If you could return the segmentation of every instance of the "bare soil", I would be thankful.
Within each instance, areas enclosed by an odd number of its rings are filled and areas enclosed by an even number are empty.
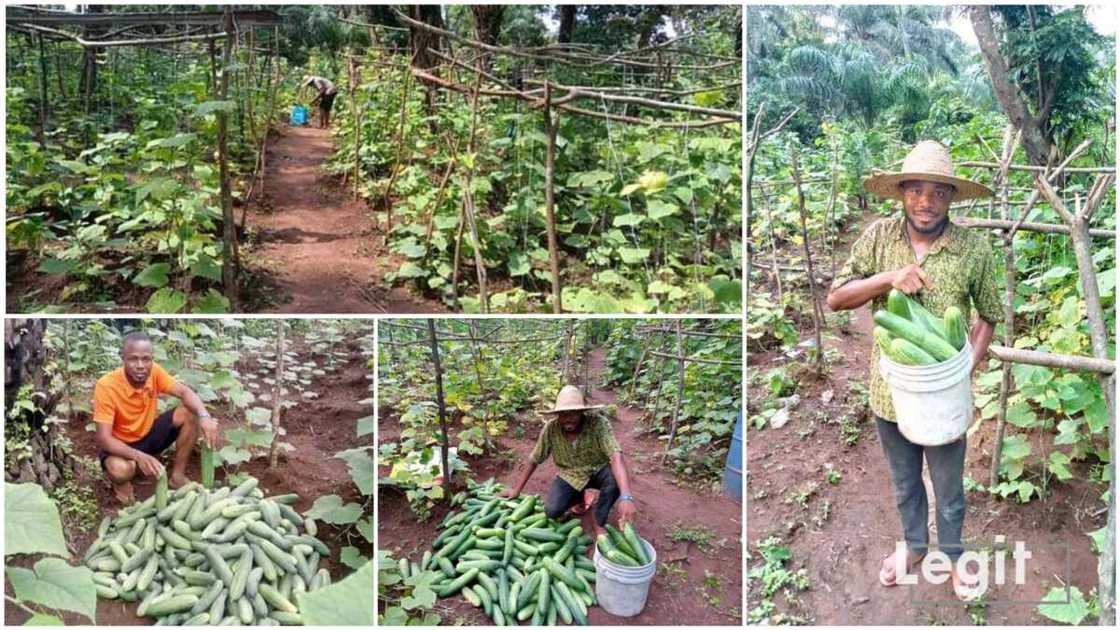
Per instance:
[[[1009,541],[1023,541],[1032,552],[1025,585],[992,586],[985,598],[993,604],[970,608],[956,600],[949,582],[935,586],[920,579],[916,586],[882,587],[877,577],[881,563],[902,536],[902,526],[895,506],[890,474],[865,398],[852,390],[853,383],[866,387],[873,325],[868,306],[854,311],[847,330],[829,330],[824,347],[835,350],[839,358],[822,381],[803,368],[796,389],[801,398],[784,427],[747,430],[747,539],[750,546],[749,566],[761,563],[756,544],[774,535],[792,552],[789,570],[807,569],[810,587],[790,600],[780,591],[771,598],[786,621],[824,625],[972,625],[981,621],[991,625],[1049,624],[1033,604],[1003,603],[1012,600],[1038,602],[1052,587],[1061,586],[1067,575],[1087,595],[1097,582],[1097,562],[1085,533],[1105,525],[1098,496],[1108,488],[1086,482],[1088,465],[1070,466],[1075,479],[1052,483],[1050,496],[1020,505],[1015,499],[1001,500],[985,492],[968,492],[963,538],[965,543],[992,545],[999,534]],[[995,422],[983,422],[969,436],[965,475],[987,486]],[[755,373],[794,365],[781,351],[753,354],[751,366]],[[749,387],[748,418],[760,410],[764,387]],[[758,605],[764,596],[757,580],[748,588],[748,610]],[[930,542],[936,543],[935,505],[926,470],[930,500]],[[858,442],[851,447],[845,444],[842,426],[858,427]],[[828,466],[841,475],[835,486],[827,481]],[[1031,438],[1035,453],[1047,449],[1037,435]],[[857,238],[862,228],[848,231],[848,245]],[[812,335],[811,329],[802,331],[803,339]]]
[[[289,452],[281,451],[277,468],[269,470],[267,457],[257,457],[237,467],[237,471],[245,472],[259,479],[261,488],[267,496],[297,492],[301,498],[292,506],[300,513],[307,511],[320,495],[337,494],[346,502],[363,503],[363,498],[352,482],[346,462],[333,456],[340,451],[371,443],[369,437],[356,438],[356,421],[369,413],[368,407],[357,402],[369,397],[368,368],[355,343],[350,347],[351,358],[343,368],[313,380],[313,388],[321,397],[286,410],[281,425],[288,431],[284,439],[295,448]],[[104,516],[116,514],[119,508],[107,479],[99,474],[86,476],[80,481],[94,488],[98,512],[92,529],[85,529],[72,522],[64,522],[64,534],[73,554],[72,563],[77,563],[96,537],[96,525]],[[339,561],[341,547],[356,546],[366,558],[372,556],[372,546],[360,536],[350,536],[336,526],[320,522],[318,536],[331,550],[330,558],[322,558],[320,566],[329,570],[334,582],[353,572]],[[150,625],[154,620],[134,614],[138,604],[98,598],[97,625]],[[74,418],[65,426],[66,434],[72,441],[75,455],[97,460],[98,448],[85,428],[90,417],[83,415]],[[5,626],[22,625],[30,615],[15,606],[6,605]],[[154,480],[141,478],[133,482],[138,501],[154,493]],[[192,456],[186,475],[194,481],[200,478],[199,459]],[[225,430],[236,428],[240,423],[239,419],[221,417],[220,411],[213,410]],[[87,618],[68,612],[63,616],[67,625],[87,624]],[[215,486],[223,485],[226,471],[221,466],[215,472]],[[171,465],[173,452],[166,452],[162,458],[166,467]],[[30,567],[34,563],[28,560],[14,564]],[[247,366],[239,363],[238,368],[244,370]],[[10,593],[10,586],[5,582],[5,589]]]
[[[330,131],[311,127],[281,125],[269,140],[264,201],[254,202],[247,221],[248,229],[256,232],[256,244],[251,248],[252,272],[264,279],[263,286],[254,287],[262,311],[282,313],[413,313],[446,311],[442,303],[399,288],[385,288],[382,275],[399,267],[403,260],[384,246],[384,234],[378,233],[376,219],[366,203],[341,188],[340,182],[321,169],[334,150]]]
[[[632,489],[639,511],[635,525],[657,550],[659,564],[644,611],[632,618],[613,617],[597,605],[589,610],[590,625],[740,625],[742,587],[741,504],[716,494],[697,491],[671,474],[659,462],[663,447],[645,432],[641,410],[619,405],[613,427],[625,455]],[[379,546],[397,556],[420,557],[438,534],[437,526],[448,510],[439,506],[427,522],[418,522],[402,493],[388,486],[378,491]],[[512,484],[533,447],[542,424],[536,414],[525,414],[515,419],[506,435],[498,439],[501,455],[468,459],[473,477],[480,480],[493,476],[505,484]],[[491,620],[459,596],[438,601],[445,624],[491,625]],[[691,542],[673,542],[671,535],[678,527],[701,528],[713,534],[711,547],[703,551]],[[544,496],[558,471],[551,460],[538,468],[524,492]],[[379,434],[383,440],[400,433],[396,414],[391,410],[384,410],[379,419]],[[615,392],[595,386],[591,398],[596,404],[616,404]],[[596,350],[590,366],[594,375],[604,371],[604,351]],[[583,531],[593,536],[591,513],[583,516]],[[518,427],[523,430],[523,437],[514,437]]]

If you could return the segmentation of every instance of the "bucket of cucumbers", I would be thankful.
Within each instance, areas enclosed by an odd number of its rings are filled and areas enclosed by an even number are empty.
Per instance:
[[[917,301],[893,288],[888,296],[887,308],[874,312],[875,329],[873,334],[880,351],[880,371],[889,387],[900,431],[910,442],[930,446],[943,445],[957,440],[965,432],[972,417],[971,375],[972,367],[972,348],[969,342],[963,314],[956,306],[949,307],[939,318]]]

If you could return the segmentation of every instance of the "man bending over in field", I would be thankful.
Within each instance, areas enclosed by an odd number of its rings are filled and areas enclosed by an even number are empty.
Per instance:
[[[596,535],[606,533],[605,527],[612,507],[618,502],[620,522],[629,522],[635,517],[636,510],[621,449],[615,438],[608,417],[600,412],[602,405],[587,405],[578,387],[568,385],[562,388],[557,397],[555,408],[544,413],[557,415],[545,423],[523,474],[517,483],[501,493],[506,497],[518,496],[537,467],[551,455],[560,472],[553,482],[545,501],[546,514],[550,518],[559,518],[570,509],[573,514],[582,514],[594,505]],[[591,504],[588,489],[599,490],[598,498]]]
[[[198,395],[185,385],[178,382],[153,360],[153,343],[143,332],[132,332],[123,337],[121,352],[122,367],[103,376],[97,381],[94,391],[93,419],[97,426],[95,440],[100,448],[99,459],[113,487],[117,498],[124,506],[134,501],[131,481],[138,471],[148,476],[157,477],[164,468],[157,456],[174,443],[176,447],[173,467],[169,480],[171,486],[178,487],[188,482],[185,469],[200,432],[209,446],[213,449],[219,437],[217,422],[210,416]],[[181,400],[182,404],[157,415],[159,394],[169,394]]]
[[[323,77],[306,75],[303,82],[300,87],[301,95],[305,88],[312,87],[317,90],[318,94],[311,103],[312,107],[318,103],[320,116],[320,128],[325,129],[329,127],[330,123],[330,115],[334,100],[337,94],[337,89],[333,82]]]

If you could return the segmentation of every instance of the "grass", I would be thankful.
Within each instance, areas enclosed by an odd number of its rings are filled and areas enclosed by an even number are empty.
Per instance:
[[[716,536],[715,532],[702,526],[692,527],[686,527],[683,523],[679,522],[673,525],[673,528],[670,533],[671,540],[678,542],[692,542],[705,554],[710,553],[715,546],[723,546],[712,544]]]

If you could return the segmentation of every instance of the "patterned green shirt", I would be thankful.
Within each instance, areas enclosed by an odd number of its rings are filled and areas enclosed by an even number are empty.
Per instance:
[[[993,324],[1003,319],[1003,307],[996,281],[997,268],[990,245],[983,233],[950,223],[942,234],[928,249],[923,261],[918,261],[911,246],[906,228],[905,213],[895,217],[881,219],[871,224],[854,244],[849,258],[832,283],[832,291],[853,280],[866,278],[881,272],[896,269],[918,262],[932,281],[932,287],[922,291],[914,297],[933,313],[940,316],[950,306],[956,305],[965,315],[971,313],[973,306],[979,317]],[[879,372],[879,345],[872,343],[869,392],[871,409],[874,414],[888,421],[896,421],[889,389]],[[886,308],[887,294],[873,299],[871,312]]]
[[[542,429],[530,458],[531,462],[536,465],[541,464],[551,455],[560,472],[558,476],[577,490],[582,490],[594,474],[605,465],[609,464],[610,455],[621,450],[615,437],[607,415],[599,411],[585,412],[583,428],[574,442],[565,437],[557,419],[553,418],[547,421]]]

